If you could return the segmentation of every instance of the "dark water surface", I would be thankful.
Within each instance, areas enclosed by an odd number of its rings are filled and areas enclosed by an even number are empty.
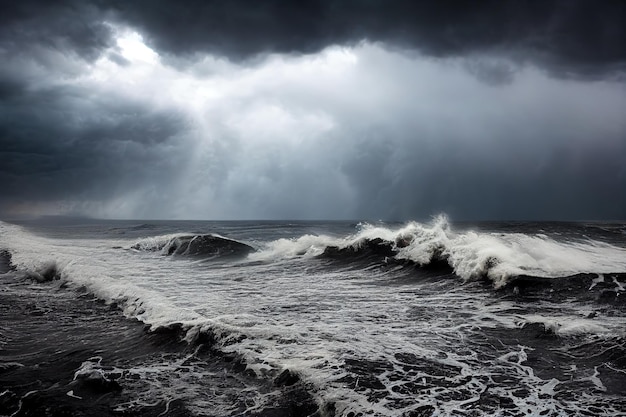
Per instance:
[[[0,225],[0,364],[0,415],[31,416],[90,415],[187,416],[309,416],[515,416],[626,415],[626,225],[598,223],[504,223],[450,224],[443,217],[429,223],[285,222],[148,222],[54,219]]]

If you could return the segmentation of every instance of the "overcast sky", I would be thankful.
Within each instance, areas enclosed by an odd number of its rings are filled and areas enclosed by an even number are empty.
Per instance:
[[[381,0],[311,1],[156,1],[4,1],[0,2],[0,219],[59,213],[109,218],[210,219],[422,219],[445,212],[454,220],[499,219],[626,219],[626,1],[387,1]]]

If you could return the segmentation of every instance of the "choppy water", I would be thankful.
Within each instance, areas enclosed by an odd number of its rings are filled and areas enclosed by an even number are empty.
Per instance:
[[[0,248],[6,249],[5,262],[13,267],[2,275],[3,314],[0,323],[0,413],[29,415],[29,398],[53,407],[107,414],[232,416],[236,415],[415,416],[626,415],[626,225],[591,223],[493,223],[452,225],[442,216],[429,223],[375,224],[340,222],[291,223],[281,222],[131,222],[86,220],[0,223]],[[82,383],[90,377],[101,380],[99,387]]]

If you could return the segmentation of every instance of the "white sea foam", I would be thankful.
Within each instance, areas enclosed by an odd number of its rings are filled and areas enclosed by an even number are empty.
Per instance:
[[[555,328],[559,336],[594,334],[607,336],[624,331],[619,317],[599,323],[581,317],[580,309],[587,306],[563,305],[560,315],[524,314],[513,301],[493,302],[489,295],[453,280],[408,283],[403,286],[385,285],[390,275],[373,267],[354,272],[316,268],[315,257],[331,246],[357,248],[368,240],[382,239],[395,245],[400,258],[427,265],[435,255],[445,257],[460,277],[467,279],[486,272],[499,285],[509,276],[522,273],[552,277],[581,272],[626,271],[623,249],[596,242],[558,242],[545,236],[453,231],[444,217],[429,224],[409,223],[397,229],[363,224],[355,234],[341,238],[308,234],[295,239],[280,239],[263,243],[245,262],[213,265],[187,262],[160,255],[159,250],[178,233],[138,241],[85,239],[79,241],[50,239],[33,235],[16,226],[0,223],[0,243],[12,251],[14,263],[20,268],[34,270],[46,262],[55,261],[62,278],[74,286],[84,286],[103,300],[117,302],[126,314],[158,327],[180,322],[189,329],[188,340],[193,340],[201,331],[215,334],[219,350],[239,354],[256,374],[272,376],[285,367],[300,375],[322,402],[334,402],[337,415],[365,412],[380,416],[395,416],[431,404],[444,417],[469,410],[486,389],[508,398],[521,410],[551,410],[559,414],[559,401],[543,398],[559,387],[553,380],[543,380],[532,372],[523,347],[498,356],[501,360],[486,361],[474,351],[484,329],[517,328],[516,323],[539,321]],[[370,373],[347,367],[349,361],[372,364],[388,395],[374,402],[368,398],[372,388],[363,388]],[[529,391],[527,398],[514,397],[507,387],[493,387],[484,378],[491,373],[514,376]],[[419,390],[406,388],[423,381],[432,381]],[[145,251],[122,250],[140,242]],[[438,400],[443,393],[455,391],[459,387],[446,401]]]
[[[185,236],[185,233],[174,233],[143,238],[133,243],[129,248],[136,249],[146,251],[160,251],[164,249],[172,240],[178,237]]]
[[[200,318],[197,314],[174,306],[166,295],[159,289],[142,284],[141,275],[160,271],[152,267],[152,260],[143,258],[137,263],[137,257],[132,254],[113,248],[127,246],[127,241],[97,240],[57,240],[31,235],[20,227],[0,222],[0,240],[12,255],[12,263],[19,269],[26,271],[39,271],[53,264],[61,278],[74,287],[84,286],[102,300],[118,303],[127,317],[135,317],[153,326],[167,325],[174,322],[194,323]]]
[[[579,317],[573,317],[570,315],[551,316],[541,315],[528,315],[524,317],[524,323],[540,323],[544,325],[545,329],[556,335],[565,337],[588,334],[599,335],[609,335],[614,333],[617,327],[615,321],[620,321],[620,319],[616,320],[608,320],[611,318],[604,318],[604,324],[599,324],[596,320]]]
[[[531,235],[516,233],[454,232],[444,216],[440,216],[428,225],[411,222],[397,229],[363,224],[359,233],[343,238],[307,235],[292,239],[281,239],[267,243],[259,252],[249,256],[255,260],[272,260],[302,256],[309,257],[322,254],[327,247],[334,246],[340,248],[359,248],[367,240],[379,239],[391,243],[397,252],[396,258],[410,260],[421,265],[429,264],[436,256],[446,260],[458,276],[465,280],[486,276],[493,280],[495,287],[503,286],[511,277],[522,275],[552,278],[568,276],[580,273],[609,273],[626,271],[626,249],[595,241],[557,241],[543,234]]]
[[[311,235],[306,235],[293,239],[287,239],[283,238],[266,243],[260,251],[249,255],[249,259],[255,261],[274,261],[282,259],[289,259],[299,257],[311,257],[321,255],[326,248],[330,246],[343,246],[349,244],[348,240],[323,235],[319,236]]]

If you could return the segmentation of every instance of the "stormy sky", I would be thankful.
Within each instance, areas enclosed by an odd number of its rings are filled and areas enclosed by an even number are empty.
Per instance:
[[[193,1],[127,0],[0,1],[0,219],[55,214],[138,219],[423,219],[442,212],[457,220],[569,220],[626,218],[626,1],[423,1],[345,0],[269,1],[217,0]]]

